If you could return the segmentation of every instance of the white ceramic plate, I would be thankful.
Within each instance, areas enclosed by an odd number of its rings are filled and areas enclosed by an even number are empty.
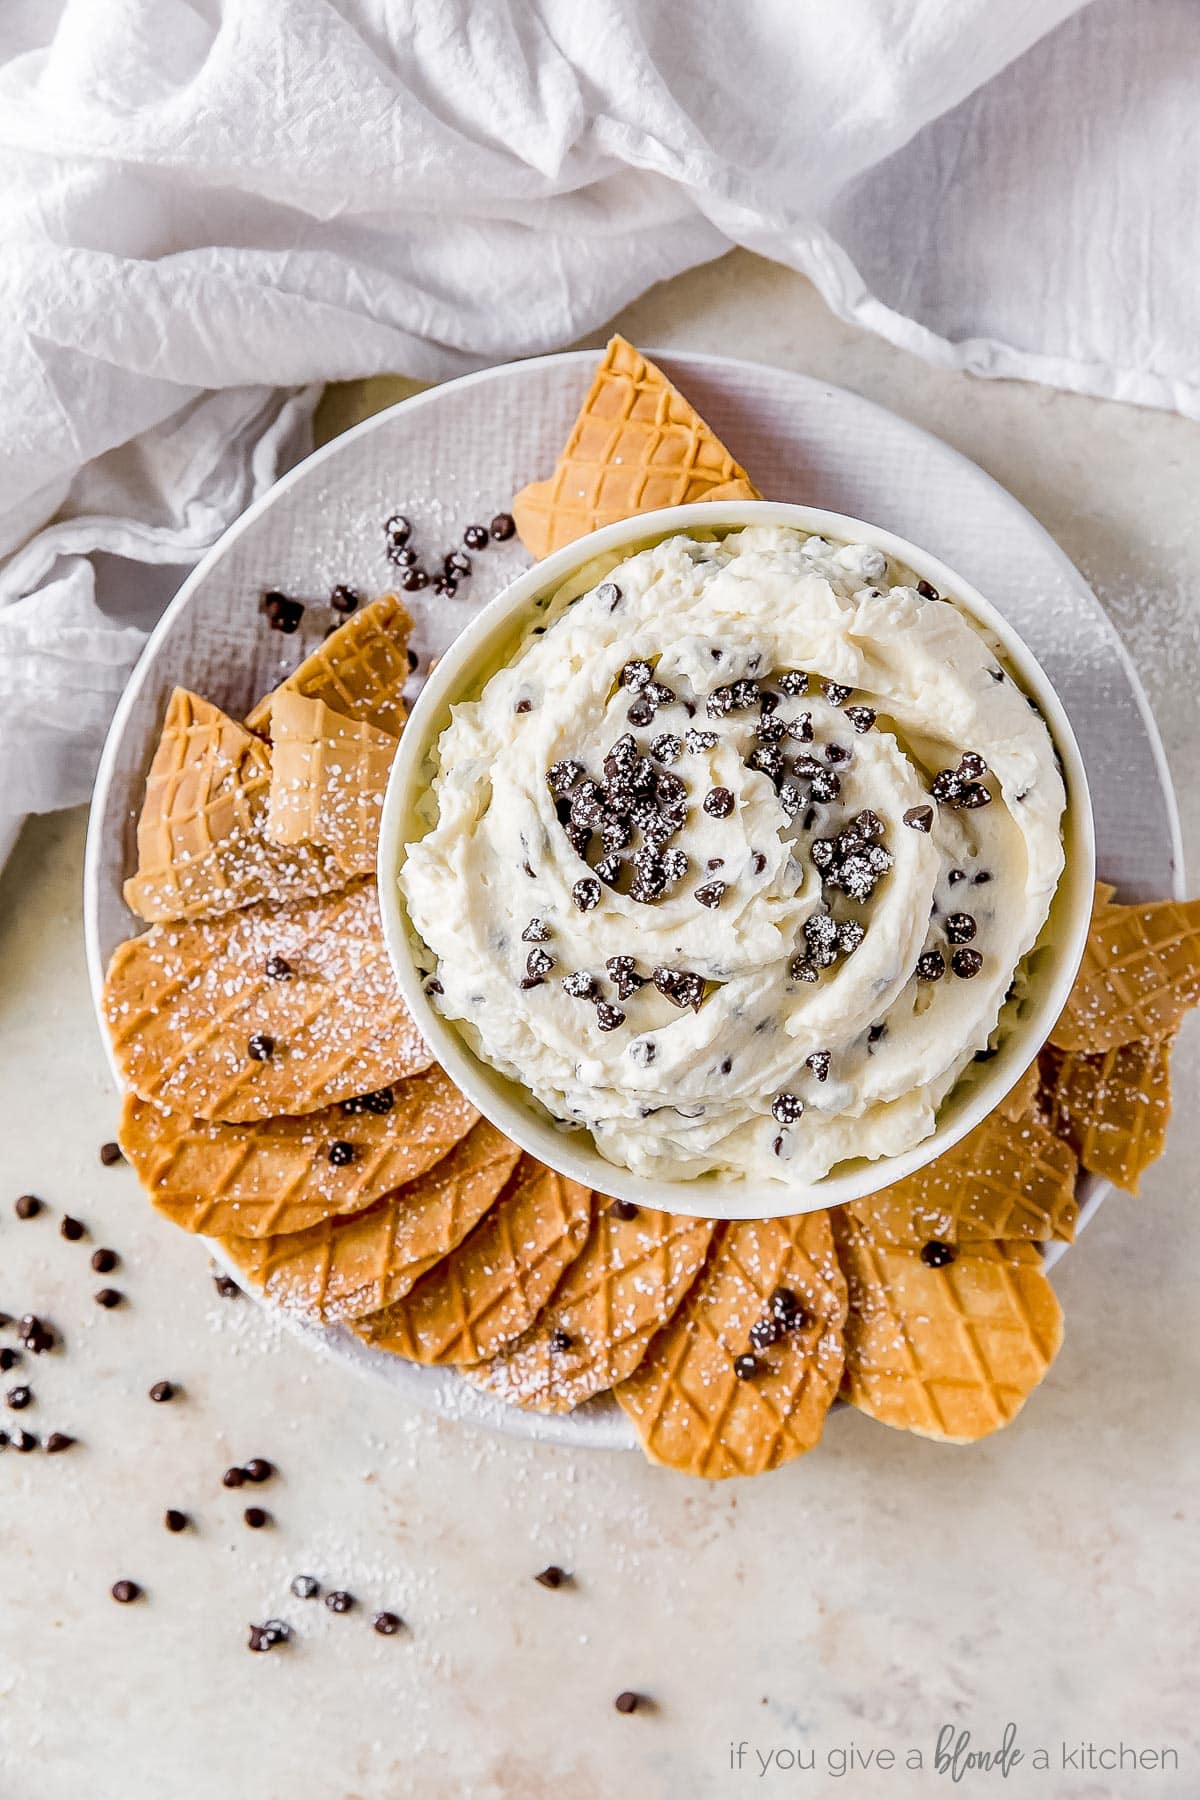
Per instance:
[[[154,633],[119,705],[96,780],[85,869],[85,924],[90,973],[96,997],[111,950],[140,926],[122,903],[121,883],[133,865],[134,833],[144,777],[171,687],[184,683],[238,715],[288,671],[331,622],[327,594],[340,581],[372,594],[394,584],[384,553],[383,520],[397,510],[413,521],[415,543],[432,569],[471,522],[487,522],[525,481],[548,472],[590,380],[596,354],[585,352],[508,365],[435,388],[372,418],[308,458],[235,523],[189,577]],[[919,544],[967,578],[1010,620],[1054,684],[1070,716],[1087,768],[1095,812],[1098,869],[1127,899],[1183,893],[1179,819],[1161,745],[1140,684],[1118,637],[1083,579],[1035,520],[981,470],[937,440],[856,395],[798,375],[724,358],[665,355],[656,358],[769,495],[873,521]],[[594,1403],[563,1418],[542,1418],[490,1401],[449,1371],[427,1370],[363,1346],[349,1331],[297,1325],[307,1338],[348,1363],[371,1369],[424,1406],[515,1433],[574,1446],[617,1447],[633,1443],[626,1420],[610,1403]],[[514,577],[529,559],[515,540],[473,556],[474,571],[453,599],[439,600],[429,588],[410,596],[421,657],[442,651],[472,615]],[[267,631],[258,610],[261,592],[273,588],[313,599],[301,631],[289,638]],[[1081,1229],[1099,1206],[1106,1185],[1088,1177],[1081,1186]],[[1053,1244],[1045,1260],[1051,1265],[1066,1247]]]

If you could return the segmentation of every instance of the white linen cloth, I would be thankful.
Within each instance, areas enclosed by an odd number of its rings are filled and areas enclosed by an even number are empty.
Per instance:
[[[84,799],[105,727],[149,624],[184,570],[301,450],[320,382],[387,371],[438,379],[488,362],[556,348],[606,319],[650,284],[741,243],[807,273],[835,311],[938,363],[1200,413],[1196,315],[1199,13],[1187,0],[556,0],[4,0],[0,27],[0,816]]]

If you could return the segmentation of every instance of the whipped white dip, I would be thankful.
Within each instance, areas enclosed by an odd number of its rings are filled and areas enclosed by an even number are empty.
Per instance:
[[[1063,866],[1064,787],[1048,730],[982,630],[954,605],[908,584],[874,547],[835,544],[790,528],[756,527],[710,540],[676,536],[628,558],[580,595],[578,580],[558,594],[476,700],[458,705],[438,745],[427,834],[407,848],[399,879],[411,919],[429,951],[430,993],[480,1056],[530,1090],[557,1121],[589,1129],[605,1157],[632,1171],[673,1179],[706,1173],[808,1184],[848,1157],[898,1154],[932,1132],[939,1103],[995,1030],[1007,993],[1044,924]]]

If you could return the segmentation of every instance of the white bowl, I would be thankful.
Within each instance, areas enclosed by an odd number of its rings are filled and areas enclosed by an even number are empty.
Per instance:
[[[1033,1061],[1062,1009],[1082,957],[1091,912],[1095,872],[1094,822],[1083,761],[1065,711],[1031,651],[983,596],[942,562],[895,534],[848,516],[793,504],[762,502],[698,503],[635,517],[601,529],[555,553],[515,580],[460,635],[435,667],[413,709],[393,765],[381,822],[378,876],[384,932],[397,980],[415,1021],[444,1067],[479,1110],[521,1147],[575,1181],[642,1206],[705,1217],[759,1217],[815,1210],[865,1196],[907,1175],[952,1146],[999,1103]],[[690,528],[734,530],[753,524],[784,525],[839,541],[872,544],[903,569],[932,583],[993,634],[1023,689],[1039,706],[1061,759],[1068,799],[1064,823],[1065,869],[1046,925],[1034,949],[1031,991],[993,1059],[971,1065],[942,1105],[934,1133],[901,1155],[845,1162],[807,1187],[706,1176],[674,1181],[632,1174],[601,1155],[587,1132],[556,1127],[528,1092],[483,1061],[429,1002],[418,960],[419,939],[407,913],[397,878],[407,844],[425,833],[416,809],[435,772],[437,744],[455,702],[472,694],[516,646],[542,600],[593,559],[615,551],[620,558]]]

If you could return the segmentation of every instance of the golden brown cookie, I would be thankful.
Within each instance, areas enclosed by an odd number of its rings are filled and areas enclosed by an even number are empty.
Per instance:
[[[358,883],[331,897],[282,905],[265,903],[213,920],[158,926],[118,947],[110,963],[101,1004],[121,1076],[138,1095],[192,1117],[242,1121],[309,1112],[390,1085],[429,1066],[432,1058],[400,998],[386,953],[374,884]]]
[[[265,1238],[226,1238],[223,1247],[228,1258],[256,1289],[281,1306],[332,1323],[378,1312],[407,1293],[420,1276],[451,1252],[477,1223],[505,1186],[522,1153],[491,1125],[481,1120],[446,1157],[403,1187],[354,1216],[329,1218],[311,1229]]]
[[[790,1218],[725,1223],[717,1227],[706,1266],[681,1308],[654,1338],[641,1365],[614,1390],[651,1461],[710,1479],[759,1474],[807,1451],[818,1442],[842,1374],[846,1288],[836,1259],[828,1214],[819,1212]]]
[[[308,845],[330,853],[345,877],[374,874],[377,858],[380,819],[389,773],[399,740],[363,721],[350,720],[332,710],[322,701],[285,689],[276,695],[271,716],[271,758],[270,803],[266,829],[270,838],[302,858]]]
[[[258,702],[246,721],[251,730],[270,734],[272,713],[278,693],[286,691],[321,700],[335,712],[398,737],[408,714],[401,694],[410,674],[407,649],[413,621],[401,599],[390,593],[363,607],[312,651],[283,683]]]
[[[1050,1034],[1051,1043],[1067,1052],[1098,1053],[1139,1040],[1160,1041],[1174,1035],[1186,1011],[1200,1000],[1200,902],[1162,901],[1144,905],[1120,906],[1107,901],[1096,909],[1078,976],[1064,1010]]]
[[[1096,1055],[1067,1055],[1049,1046],[1043,1051],[1044,1099],[1051,1128],[1071,1145],[1085,1168],[1108,1179],[1131,1194],[1137,1194],[1141,1173],[1163,1153],[1171,1110],[1169,1059],[1173,1039],[1154,1043],[1137,1041]]]

